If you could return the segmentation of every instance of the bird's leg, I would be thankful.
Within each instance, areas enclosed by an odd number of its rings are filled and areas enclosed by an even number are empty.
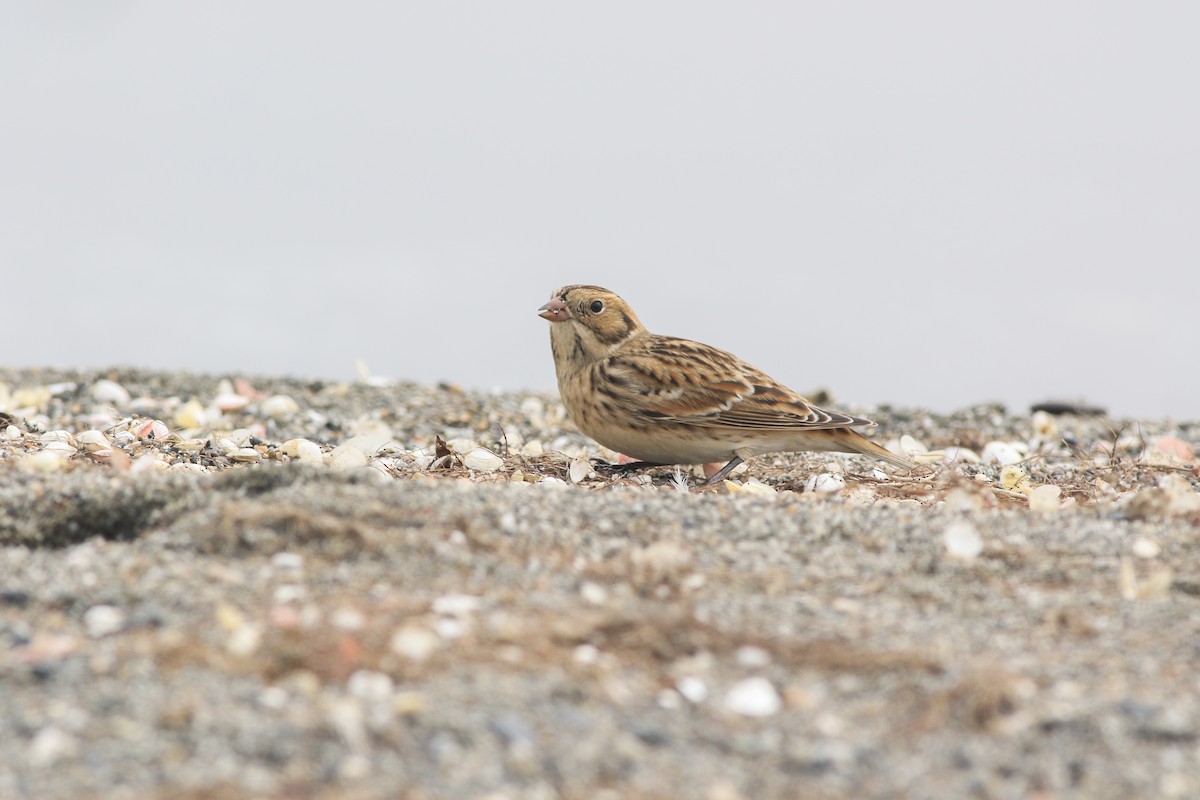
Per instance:
[[[623,475],[654,467],[666,466],[667,465],[652,462],[640,461],[636,461],[619,464],[615,464],[599,459],[591,459],[598,472],[617,475]]]
[[[703,486],[712,486],[722,481],[733,470],[738,466],[743,463],[743,458],[736,455],[717,472],[706,480]]]

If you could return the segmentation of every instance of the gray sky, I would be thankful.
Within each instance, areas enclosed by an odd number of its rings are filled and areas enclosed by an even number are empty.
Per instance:
[[[841,402],[915,404],[943,410],[994,399],[1018,409],[1043,398],[1083,398],[1125,415],[1200,418],[1196,317],[1200,293],[1200,3],[1062,3],[352,3],[0,2],[0,260],[5,364],[95,367],[119,364],[210,371],[349,378],[359,356],[379,375],[509,389],[554,387],[546,324],[534,312],[560,283],[597,282],[625,296],[651,330],[703,340],[734,352],[801,392],[827,386]]]

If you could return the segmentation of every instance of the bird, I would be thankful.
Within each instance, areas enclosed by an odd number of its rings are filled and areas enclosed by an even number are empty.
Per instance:
[[[870,420],[821,408],[729,352],[696,341],[651,333],[623,298],[600,286],[576,284],[559,287],[537,313],[550,322],[551,345],[560,395],[567,412],[580,431],[602,445],[641,462],[632,466],[725,463],[703,485],[712,486],[725,479],[736,466],[755,456],[774,452],[829,451],[865,454],[909,470],[916,465],[869,440],[853,429],[875,425]]]

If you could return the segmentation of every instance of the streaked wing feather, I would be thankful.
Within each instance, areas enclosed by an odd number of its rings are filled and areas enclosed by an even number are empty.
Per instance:
[[[699,427],[770,430],[821,430],[870,425],[868,420],[826,411],[810,404],[802,397],[775,382],[765,374],[727,352],[673,337],[651,336],[642,347],[632,348],[610,359],[603,367],[610,387],[614,388],[630,411],[644,417],[667,420]]]

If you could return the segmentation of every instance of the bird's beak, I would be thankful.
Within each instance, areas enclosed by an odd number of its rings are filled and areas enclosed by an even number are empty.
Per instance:
[[[556,298],[551,300],[539,308],[539,316],[552,322],[561,322],[566,321],[569,317],[566,304],[561,300]]]

